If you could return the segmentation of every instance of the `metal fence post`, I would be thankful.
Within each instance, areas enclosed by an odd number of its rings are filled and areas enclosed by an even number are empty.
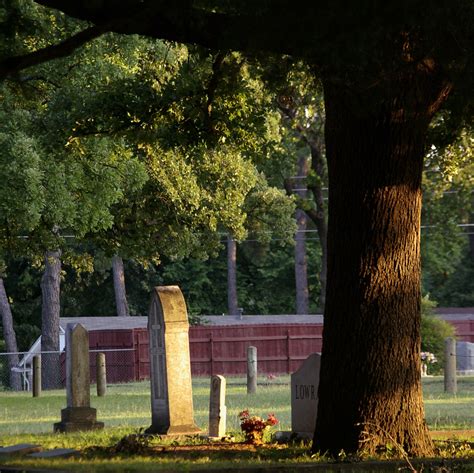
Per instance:
[[[42,390],[42,383],[41,360],[41,355],[34,355],[33,358],[33,374],[32,372],[33,384],[32,391],[33,397],[40,397]]]

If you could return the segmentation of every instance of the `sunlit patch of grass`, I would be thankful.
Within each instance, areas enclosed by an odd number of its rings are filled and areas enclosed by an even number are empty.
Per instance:
[[[31,393],[0,392],[0,435],[4,436],[34,433],[51,433],[54,423],[59,421],[61,409],[66,407],[65,390],[43,391],[41,398],[32,398]],[[291,424],[289,376],[281,376],[268,382],[263,376],[255,395],[247,395],[245,378],[227,378],[227,429],[231,432],[240,432],[238,413],[247,408],[252,414],[265,416],[269,413],[274,413],[281,423],[276,427],[280,430],[290,430]],[[91,405],[97,409],[97,419],[106,423],[106,430],[114,429],[147,427],[151,421],[150,392],[149,382],[141,382],[108,386],[107,396],[97,397],[94,385],[91,389]],[[429,426],[433,429],[474,428],[474,377],[458,378],[458,392],[456,396],[444,393],[443,377],[430,377],[423,380],[426,415]],[[210,378],[194,378],[193,383],[193,393],[196,423],[205,431],[208,425],[209,394],[210,386]]]

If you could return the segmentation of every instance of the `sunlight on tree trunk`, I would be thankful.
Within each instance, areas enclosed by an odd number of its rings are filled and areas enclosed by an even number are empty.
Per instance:
[[[3,333],[3,337],[5,341],[5,348],[8,353],[18,353],[18,348],[13,323],[13,319],[10,304],[5,290],[3,278],[0,278],[0,310],[2,319]],[[12,368],[18,365],[19,361],[19,357],[17,354],[8,355],[8,362],[9,374],[10,388],[16,391],[21,390],[21,384],[20,373],[12,371]]]
[[[117,255],[112,258],[113,279],[115,298],[117,316],[128,316],[130,315],[126,292],[125,279],[124,267],[122,258]]]
[[[230,234],[227,238],[227,279],[228,311],[229,315],[238,315],[238,303],[237,280],[237,267],[236,263],[237,255],[237,244]]]
[[[426,131],[432,115],[450,88],[442,79],[433,88],[428,71],[401,78],[400,84],[394,82],[388,95],[371,103],[374,94],[387,94],[383,88],[360,95],[363,88],[348,89],[331,83],[325,83],[326,118],[326,140],[329,174],[328,283],[325,315],[318,411],[313,449],[337,455],[341,451],[374,453],[379,447],[395,442],[410,456],[428,456],[433,454],[433,447],[424,418],[420,373],[420,325],[421,321],[420,254],[421,179]],[[412,80],[412,88],[405,86],[408,80]]]
[[[42,319],[41,352],[58,352],[56,353],[44,353],[42,356],[42,385],[44,389],[52,389],[60,387],[59,325],[60,311],[60,278],[61,268],[60,251],[47,251],[45,254],[45,269],[41,280],[42,300]]]

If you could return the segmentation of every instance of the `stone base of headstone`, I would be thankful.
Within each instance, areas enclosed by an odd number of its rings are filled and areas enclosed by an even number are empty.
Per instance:
[[[93,430],[98,430],[104,428],[104,422],[96,422],[96,409],[89,407],[69,407],[61,410],[61,422],[54,423],[54,432],[69,432]]]
[[[220,437],[205,435],[203,435],[199,437],[201,438],[201,439],[206,441],[206,440],[210,443],[231,443],[235,442],[235,437],[231,435],[227,435]]]
[[[276,442],[281,443],[287,443],[291,440],[294,435],[293,432],[289,431],[276,431],[274,434],[274,438]]]
[[[288,431],[278,431],[274,433],[273,439],[278,443],[302,442],[306,443],[313,440],[313,433],[304,433]]]
[[[163,427],[151,425],[148,429],[144,430],[146,434],[157,434],[161,436],[168,436],[172,437],[189,435],[193,435],[200,434],[202,431],[195,425],[170,426],[165,426]]]

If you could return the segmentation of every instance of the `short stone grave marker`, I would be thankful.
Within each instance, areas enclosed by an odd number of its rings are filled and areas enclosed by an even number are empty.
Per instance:
[[[312,438],[315,429],[318,400],[319,372],[320,372],[320,354],[313,353],[307,358],[296,372],[291,374],[291,416],[292,432],[302,438]]]
[[[225,403],[226,389],[226,379],[220,375],[213,375],[211,378],[210,403],[209,412],[209,437],[224,437],[226,434],[226,407]]]
[[[54,431],[67,432],[89,430],[94,430],[103,428],[104,424],[96,421],[96,409],[90,407],[90,376],[89,353],[89,340],[87,331],[81,324],[68,324],[66,331],[66,381],[67,407],[61,411],[61,422],[54,424]]]
[[[68,458],[73,456],[77,456],[81,453],[77,450],[73,449],[61,448],[56,449],[48,450],[40,452],[29,454],[28,457],[39,458],[46,458],[44,459],[53,458]]]
[[[26,444],[18,444],[5,447],[0,447],[0,456],[13,455],[23,455],[35,452],[38,452],[42,450],[42,446],[34,444],[30,444],[24,443]]]
[[[178,286],[158,286],[153,292],[150,310],[148,318],[148,325],[150,357],[150,369],[152,424],[145,432],[166,435],[186,435],[199,433],[200,429],[194,424],[190,357],[188,331],[189,325],[185,301],[181,291]]]

